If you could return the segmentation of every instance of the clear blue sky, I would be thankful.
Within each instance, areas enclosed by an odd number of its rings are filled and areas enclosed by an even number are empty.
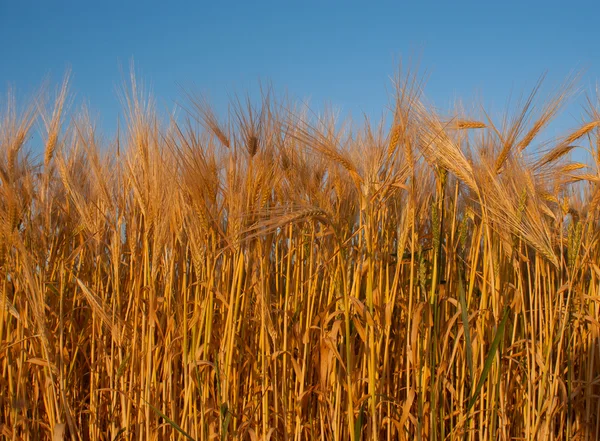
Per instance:
[[[0,0],[0,90],[2,97],[10,83],[22,95],[31,94],[47,76],[57,85],[68,66],[73,70],[72,92],[100,116],[100,124],[110,132],[120,111],[117,92],[133,58],[140,78],[150,85],[160,106],[171,107],[181,96],[180,87],[209,93],[211,100],[221,107],[232,92],[258,91],[259,81],[271,80],[277,92],[287,92],[299,99],[309,98],[316,107],[325,100],[359,118],[361,111],[378,118],[387,102],[386,92],[399,61],[420,58],[420,67],[430,75],[425,94],[442,109],[447,108],[457,96],[468,100],[480,96],[499,111],[510,93],[528,92],[542,72],[548,70],[547,86],[557,86],[573,69],[586,69],[581,86],[591,91],[600,73],[600,32],[598,28],[600,2],[532,1],[427,2],[241,1],[237,2],[105,1],[56,1]],[[575,125],[580,110],[575,104],[563,118],[567,125]]]

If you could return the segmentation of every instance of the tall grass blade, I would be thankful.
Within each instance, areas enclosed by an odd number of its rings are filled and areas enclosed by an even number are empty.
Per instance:
[[[469,378],[473,381],[474,370],[473,365],[473,359],[471,337],[469,322],[468,313],[465,294],[464,284],[461,273],[459,273],[459,298],[461,309],[461,317],[463,325],[464,334],[465,338],[465,348],[467,365],[469,374]]]
[[[504,312],[503,317],[497,329],[496,334],[485,360],[483,369],[479,379],[470,399],[467,408],[467,412],[469,412],[477,400],[484,384],[486,380],[503,337],[506,323],[508,319],[509,308],[506,308]]]
[[[155,413],[166,421],[169,425],[191,441],[197,441],[193,438],[186,432],[176,423],[164,414],[158,409],[154,406],[145,400],[143,399],[146,403]]]

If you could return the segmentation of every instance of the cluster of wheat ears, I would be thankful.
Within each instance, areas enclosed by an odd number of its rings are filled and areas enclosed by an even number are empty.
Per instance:
[[[574,92],[572,80],[542,101],[537,88],[496,122],[483,109],[476,118],[459,109],[444,117],[424,102],[419,75],[398,75],[386,125],[342,123],[329,111],[319,117],[267,91],[256,101],[233,98],[229,113],[219,117],[203,99],[187,95],[177,117],[158,117],[152,101],[132,81],[123,97],[128,124],[110,141],[102,141],[87,111],[70,112],[67,80],[55,94],[41,93],[25,107],[8,94],[0,122],[0,436],[8,440],[233,440],[383,440],[600,439],[600,107],[592,98],[582,113],[586,121],[576,131],[543,143],[539,139]],[[44,151],[26,143],[37,128]],[[576,150],[588,151],[586,163],[572,161]]]

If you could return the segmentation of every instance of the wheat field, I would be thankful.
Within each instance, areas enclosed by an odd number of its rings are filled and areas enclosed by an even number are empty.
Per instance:
[[[538,87],[497,119],[482,110],[470,114],[459,107],[443,115],[425,101],[421,76],[409,72],[397,76],[384,123],[340,121],[333,112],[313,113],[300,103],[278,98],[267,88],[258,102],[234,96],[227,113],[218,116],[201,96],[186,95],[176,116],[160,114],[150,96],[132,79],[122,97],[126,122],[113,138],[104,138],[86,109],[73,109],[68,79],[54,92],[47,87],[29,102],[18,102],[11,93],[3,97],[0,124],[0,437],[7,440],[295,440],[600,440],[600,101],[592,95],[582,112],[580,126],[558,138],[541,138],[576,91],[574,79],[541,98]],[[28,141],[37,130],[44,148]]]

